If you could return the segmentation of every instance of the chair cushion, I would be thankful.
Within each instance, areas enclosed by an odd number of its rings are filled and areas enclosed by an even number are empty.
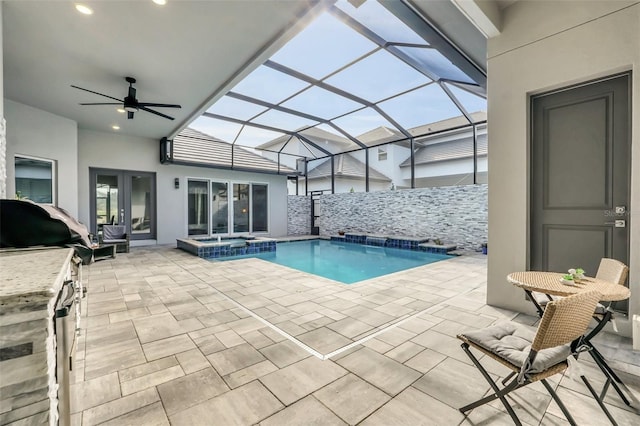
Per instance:
[[[104,240],[103,238],[103,243],[106,244],[116,244],[125,243],[128,241],[125,239],[114,239]]]
[[[126,241],[126,230],[125,226],[121,225],[103,225],[103,240],[106,241],[112,242],[115,240],[122,240]]]
[[[475,330],[463,333],[461,334],[471,342],[493,353],[501,358],[517,367],[521,367],[527,358],[531,349],[531,345],[536,333],[536,328],[512,322],[505,322],[483,329]],[[567,359],[571,352],[569,344],[553,348],[545,349],[539,352],[535,359],[530,373],[539,373]]]

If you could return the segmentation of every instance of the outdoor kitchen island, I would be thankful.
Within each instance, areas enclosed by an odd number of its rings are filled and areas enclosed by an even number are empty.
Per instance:
[[[80,281],[81,267],[74,256],[73,248],[47,248],[34,250],[0,250],[0,408],[0,425],[20,421],[25,424],[69,425],[69,384],[73,353],[75,349],[76,315],[75,296],[73,290]]]

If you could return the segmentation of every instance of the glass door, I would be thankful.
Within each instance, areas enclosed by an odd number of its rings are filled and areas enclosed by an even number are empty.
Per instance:
[[[235,233],[242,233],[250,231],[249,226],[249,184],[233,184],[233,228]]]
[[[91,204],[90,208],[91,220],[90,229],[95,234],[100,233],[104,224],[116,224],[125,225],[131,240],[142,239],[156,239],[155,216],[155,173],[90,168],[91,194]]]
[[[92,215],[96,225],[91,227],[93,232],[100,232],[103,224],[119,224],[124,221],[124,204],[122,199],[123,195],[123,184],[121,175],[117,173],[100,172],[95,175],[95,184],[93,185],[95,210],[94,214]]]
[[[208,181],[188,180],[188,187],[187,191],[188,203],[188,235],[205,235],[209,234],[208,210]]]
[[[131,172],[124,172],[125,188],[125,218],[131,235],[131,239],[155,239],[155,219],[155,203],[155,173]]]
[[[211,205],[212,227],[211,234],[225,234],[229,232],[229,213],[228,190],[228,184],[225,182],[211,182]]]

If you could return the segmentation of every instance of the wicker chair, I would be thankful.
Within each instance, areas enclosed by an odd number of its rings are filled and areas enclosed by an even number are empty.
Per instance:
[[[473,403],[459,409],[463,413],[497,399],[501,401],[517,426],[522,425],[505,396],[509,393],[534,382],[541,381],[556,402],[571,425],[577,424],[546,379],[551,376],[564,371],[568,366],[567,358],[582,349],[582,340],[589,324],[600,295],[597,291],[589,291],[549,302],[537,329],[513,322],[495,325],[487,328],[464,333],[456,336],[463,341],[462,348],[492,387],[493,393]],[[501,390],[470,349],[471,347],[485,354],[514,371],[503,382],[504,386]]]

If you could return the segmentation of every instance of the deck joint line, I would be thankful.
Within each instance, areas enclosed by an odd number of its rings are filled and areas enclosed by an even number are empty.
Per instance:
[[[215,290],[225,298],[253,317],[269,327],[301,348],[306,351],[313,355],[322,360],[326,359],[323,355],[312,348],[305,344],[270,322],[256,314],[248,308],[231,298],[219,290],[212,286]]]
[[[465,295],[482,287],[482,285],[474,287],[454,296],[448,298],[405,318],[358,340],[324,355],[305,344],[293,336],[271,323],[240,303],[228,296],[218,289],[211,285],[212,288],[226,299],[231,302],[251,316],[264,324],[291,341],[302,349],[321,360],[326,360],[365,342],[374,338],[383,333],[399,326],[423,314],[433,312],[443,306],[449,306],[445,303],[452,299]]]

